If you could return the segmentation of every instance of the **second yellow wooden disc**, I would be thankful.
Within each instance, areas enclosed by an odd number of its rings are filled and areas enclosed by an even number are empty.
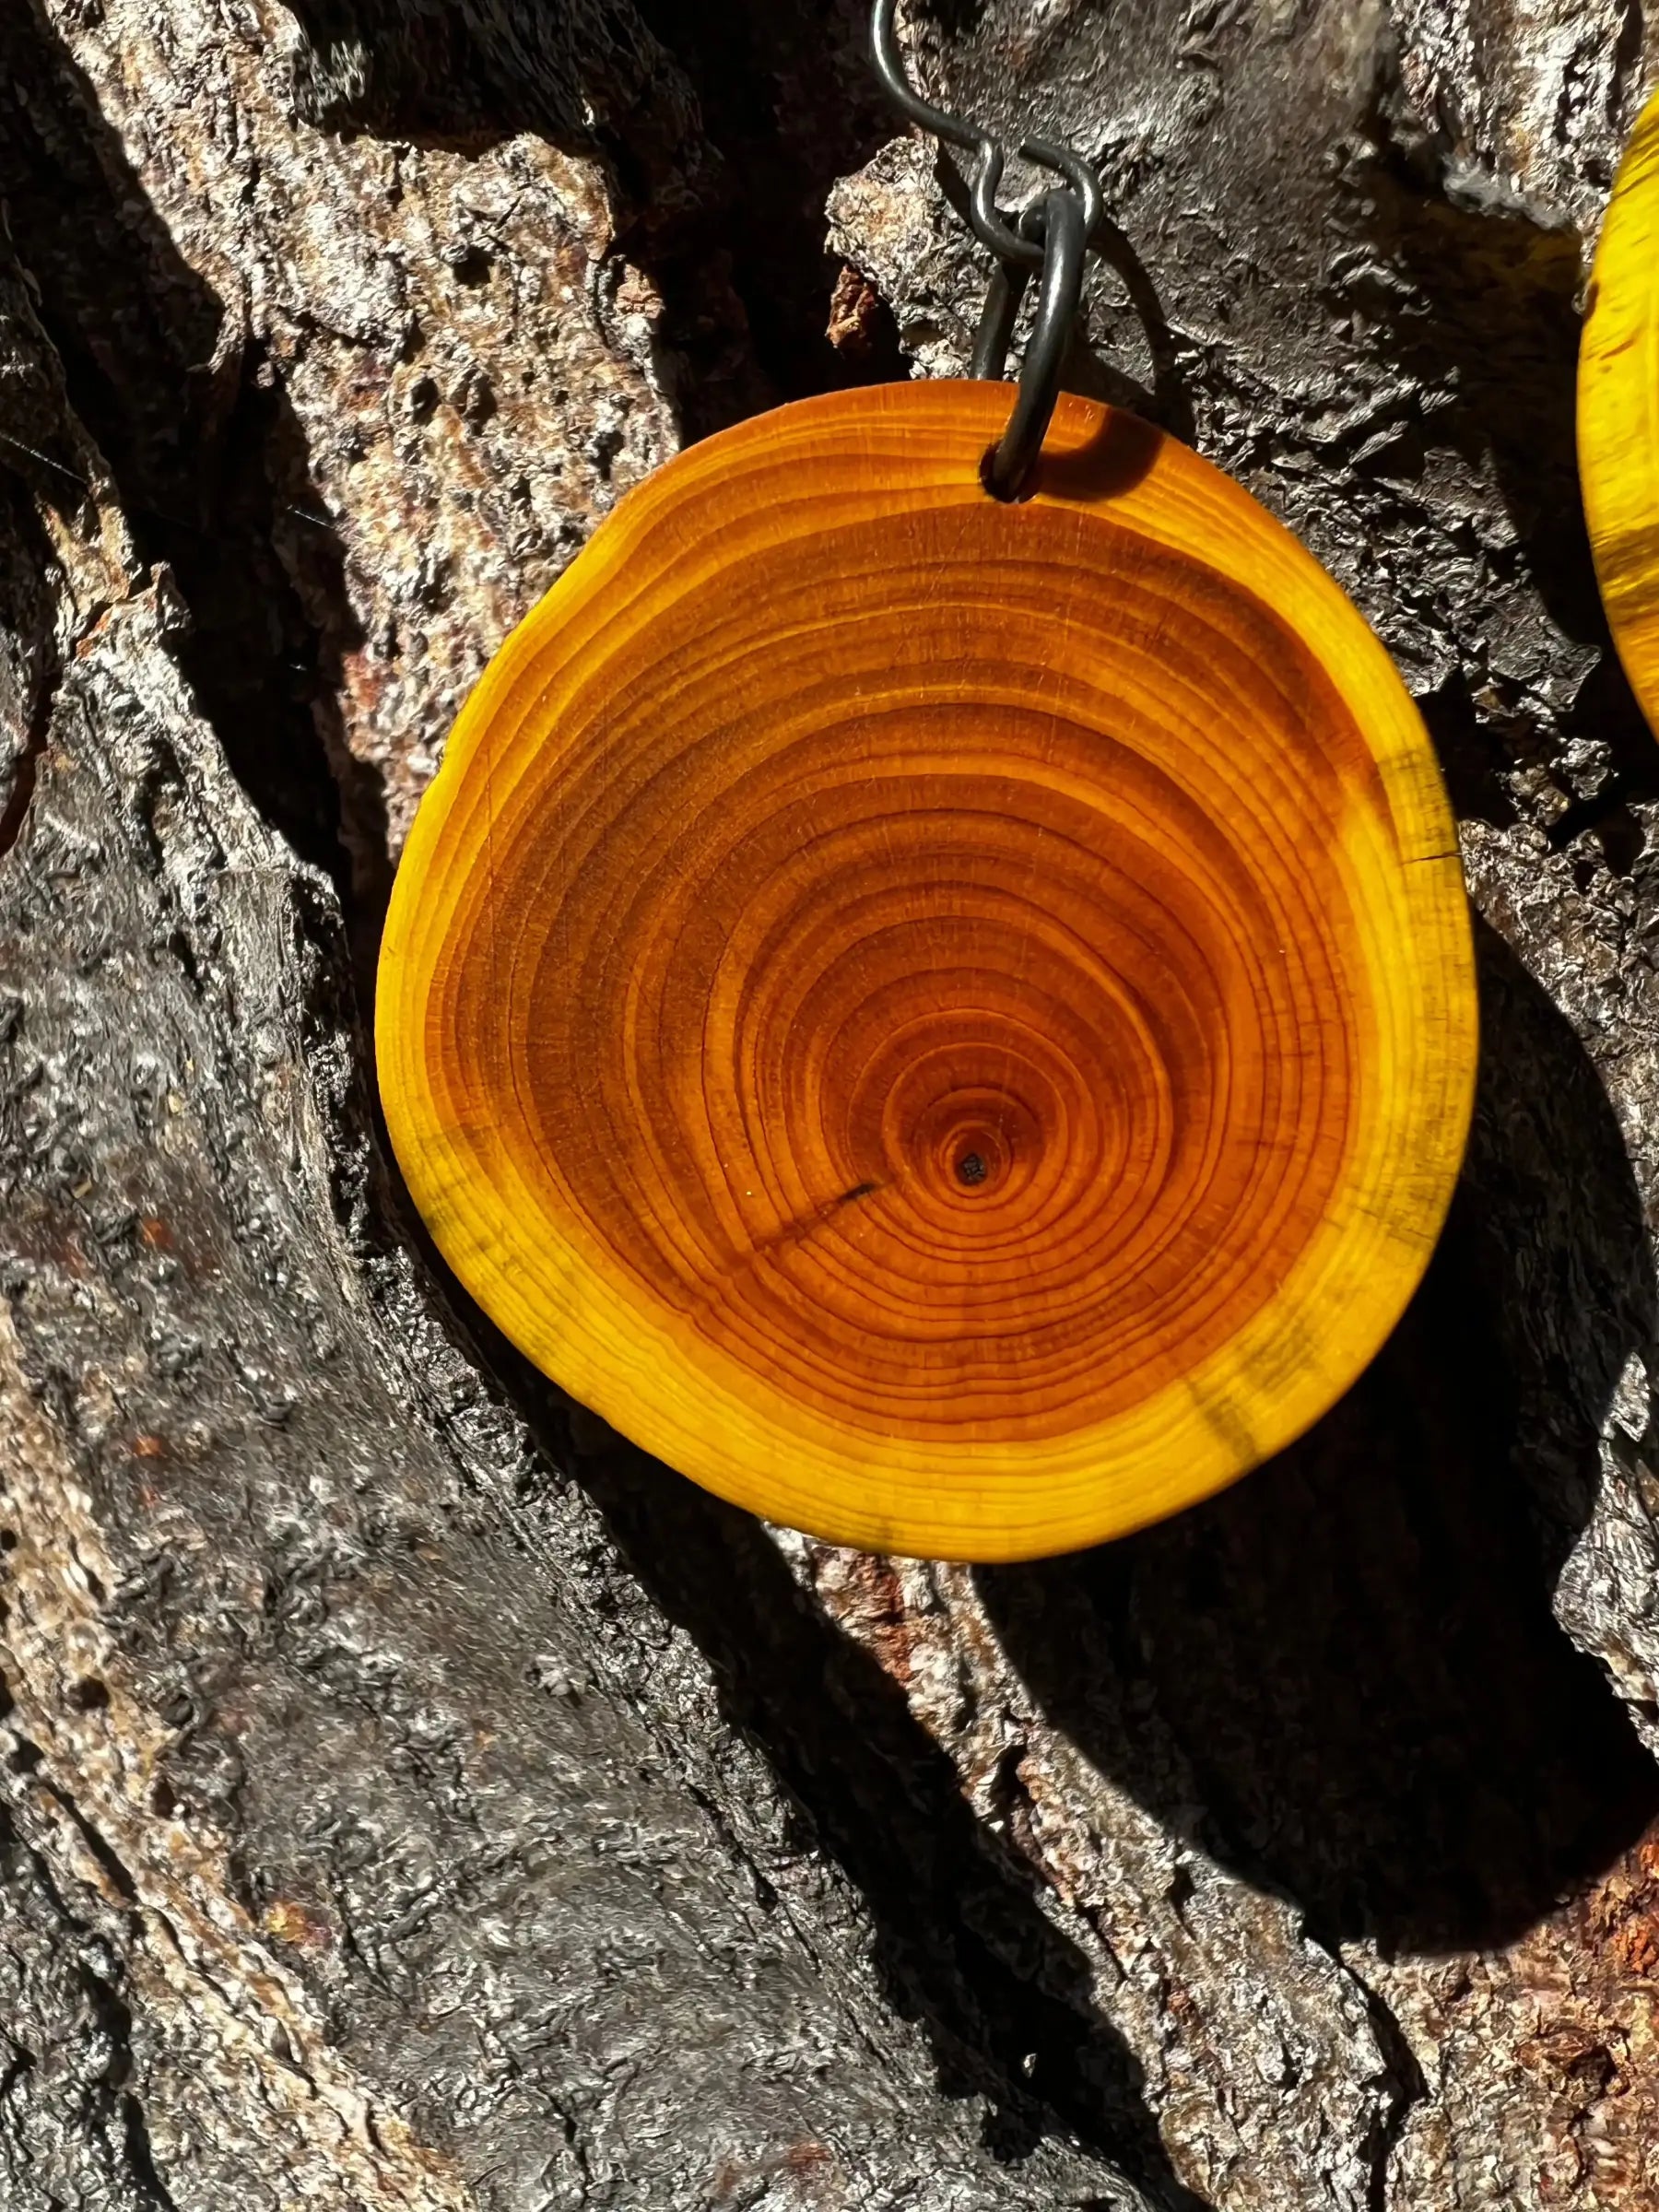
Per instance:
[[[1622,664],[1651,726],[1659,731],[1659,94],[1645,106],[1621,162],[1595,255],[1581,349],[1578,394],[1579,463],[1584,508],[1601,594]]]

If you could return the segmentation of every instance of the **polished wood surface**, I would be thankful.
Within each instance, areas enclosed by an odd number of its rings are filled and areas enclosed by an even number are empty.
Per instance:
[[[1036,1555],[1121,1534],[1224,1485],[1314,1420],[1371,1358],[1416,1286],[1441,1224],[1465,1143],[1477,1033],[1468,925],[1453,824],[1425,730],[1382,648],[1333,581],[1241,488],[1182,446],[1124,415],[1064,397],[1034,498],[1003,506],[982,491],[977,467],[1007,412],[1006,386],[926,382],[841,394],[779,410],[691,449],[630,494],[496,657],[459,720],[401,865],[382,954],[377,1038],[386,1117],[411,1190],[450,1265],[512,1339],[571,1394],[689,1477],[772,1519],[873,1548],[982,1559]]]
[[[1579,462],[1583,501],[1603,601],[1621,661],[1651,726],[1659,731],[1659,98],[1657,93],[1643,110],[1622,159],[1595,253],[1581,347],[1578,394]]]

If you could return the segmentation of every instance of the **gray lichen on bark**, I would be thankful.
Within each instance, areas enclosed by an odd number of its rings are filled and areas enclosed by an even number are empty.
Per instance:
[[[859,68],[864,7],[312,0],[19,0],[0,27],[0,1593],[10,1757],[0,1778],[0,2183],[9,2206],[1133,2206],[1409,2207],[1659,2204],[1659,1597],[1651,1390],[1659,1030],[1651,954],[1655,758],[1606,645],[1577,512],[1570,425],[1577,288],[1618,143],[1653,70],[1639,7],[1452,0],[937,6],[910,27],[918,69],[1011,137],[1041,125],[1100,159],[1115,224],[1071,373],[1190,438],[1292,523],[1378,623],[1441,744],[1480,914],[1486,1046],[1475,1146],[1443,1253],[1380,1367],[1305,1444],[1215,1505],[1099,1556],[994,1574],[868,1559],[764,1531],[634,1454],[534,1377],[435,1279],[378,1147],[359,1005],[393,857],[466,686],[612,500],[692,431],[839,373],[802,321],[830,305],[818,210],[923,372],[959,370],[984,273],[923,143],[889,137]]]

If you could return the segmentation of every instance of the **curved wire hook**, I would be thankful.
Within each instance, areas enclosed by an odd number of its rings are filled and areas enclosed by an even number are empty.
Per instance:
[[[897,39],[897,0],[874,0],[871,32],[873,59],[877,76],[891,101],[910,120],[940,139],[975,154],[979,159],[971,188],[971,223],[977,236],[1003,260],[1033,270],[1041,267],[1042,249],[1003,214],[995,200],[1006,165],[1006,152],[992,135],[925,99],[910,81]],[[1094,170],[1073,151],[1043,139],[1029,136],[1018,144],[1020,156],[1059,174],[1084,206],[1086,243],[1093,240],[1103,213],[1103,192]]]
[[[994,143],[961,119],[928,101],[910,82],[897,41],[896,22],[897,0],[875,0],[872,26],[872,46],[876,69],[890,99],[911,120],[934,135],[969,150],[982,150]]]
[[[1021,141],[1019,153],[1064,179],[1011,222],[995,203],[1006,159],[996,139],[925,99],[909,80],[896,38],[897,0],[873,0],[872,53],[877,76],[895,105],[908,119],[941,139],[977,155],[969,217],[975,233],[998,257],[973,347],[971,374],[977,378],[1001,378],[1021,296],[1032,271],[1041,271],[1039,300],[1021,366],[1016,402],[1002,439],[985,460],[985,487],[1004,501],[1018,499],[1031,477],[1056,401],[1067,346],[1079,304],[1087,251],[1103,218],[1103,191],[1093,168],[1071,150],[1037,137]]]

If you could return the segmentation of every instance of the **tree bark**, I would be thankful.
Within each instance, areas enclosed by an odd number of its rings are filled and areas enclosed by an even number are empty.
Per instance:
[[[896,137],[862,71],[863,5],[523,0],[15,0],[0,23],[0,1586],[7,1752],[0,1778],[0,2192],[7,2207],[1009,2206],[1659,2208],[1659,1483],[1653,1473],[1659,1006],[1652,956],[1659,759],[1609,653],[1578,512],[1571,426],[1578,294],[1618,147],[1659,59],[1636,0],[1181,0],[938,3],[912,26],[918,71],[1011,142],[1040,130],[1100,159],[1114,225],[1071,375],[1191,439],[1288,520],[1355,595],[1396,656],[1442,750],[1482,927],[1483,1067],[1474,1146],[1451,1226],[1420,1297],[1373,1371],[1307,1441],[1211,1505],[1095,1555],[994,1572],[864,1558],[765,1529],[643,1459],[521,1365],[432,1265],[378,1141],[363,1018],[390,868],[454,710],[488,654],[619,494],[688,438],[779,398],[862,377],[961,371],[984,272],[930,144]]]

